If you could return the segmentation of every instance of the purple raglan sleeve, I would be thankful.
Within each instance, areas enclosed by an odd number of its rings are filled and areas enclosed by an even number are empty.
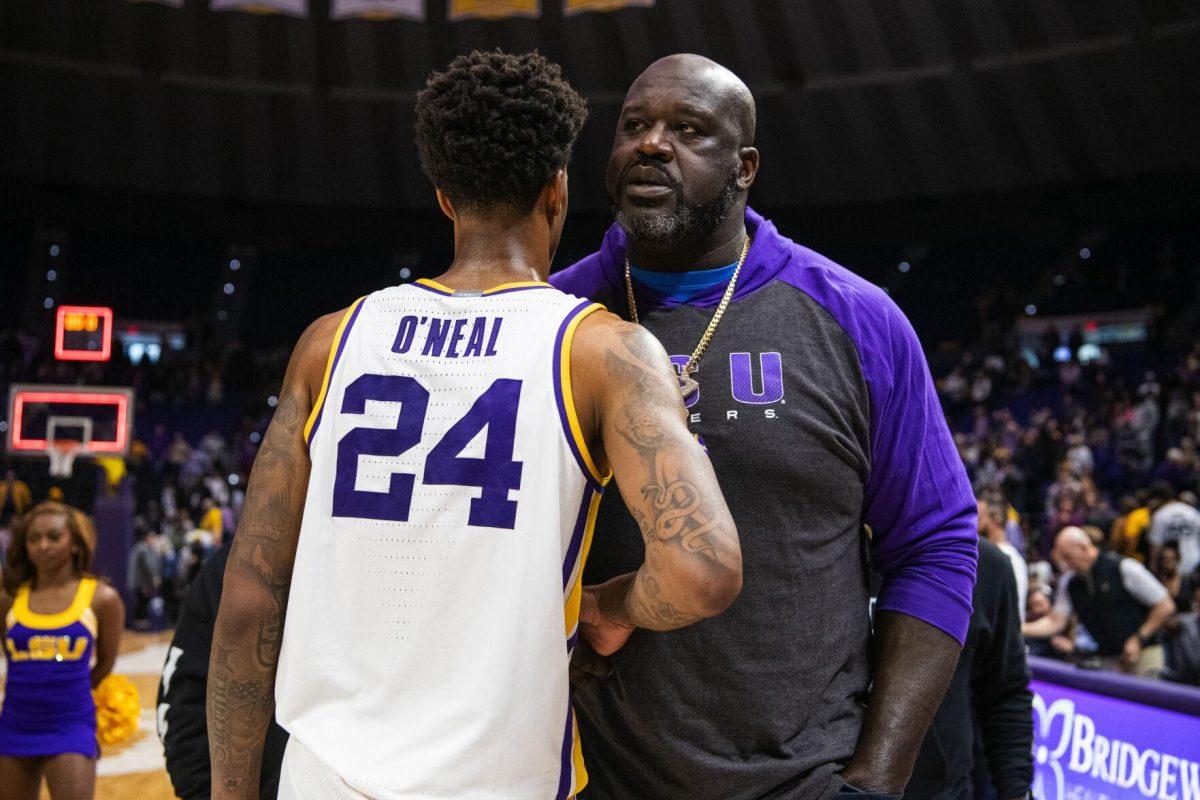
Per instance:
[[[870,526],[872,563],[883,579],[876,609],[905,613],[940,629],[963,643],[971,614],[977,555],[976,507],[969,481],[948,429],[919,340],[907,318],[883,291],[809,249],[789,243],[793,249],[789,265],[779,277],[810,295],[831,314],[855,344],[868,392],[870,408],[870,470],[864,493],[864,522]]]
[[[884,580],[875,608],[904,613],[931,624],[964,643],[971,612],[977,557],[977,510],[971,487],[947,426],[921,345],[908,320],[886,297],[873,314],[873,322],[863,326],[860,352],[865,355],[863,369],[871,401],[871,470],[865,490],[864,520],[872,529],[872,563]]]

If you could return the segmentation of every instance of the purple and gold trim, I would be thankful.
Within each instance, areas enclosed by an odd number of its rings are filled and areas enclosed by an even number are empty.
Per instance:
[[[576,328],[584,318],[595,311],[604,310],[604,306],[584,300],[568,313],[557,332],[552,359],[553,363],[553,381],[556,403],[564,433],[572,453],[592,488],[601,492],[612,474],[602,476],[590,455],[578,421],[572,393],[570,367],[571,346]]]
[[[443,296],[459,296],[470,297],[491,296],[532,289],[545,289],[552,288],[549,283],[535,281],[507,283],[479,292],[460,292],[431,279],[422,278],[414,281],[412,285]]]
[[[354,324],[366,298],[362,296],[345,313],[333,338],[325,372],[319,394],[305,426],[304,432],[306,444],[311,447],[312,439],[319,425],[332,377]]]

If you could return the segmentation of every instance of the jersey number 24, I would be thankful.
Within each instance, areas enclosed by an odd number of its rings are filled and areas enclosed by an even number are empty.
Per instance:
[[[479,487],[482,493],[470,501],[468,525],[514,529],[517,503],[508,499],[508,491],[520,488],[522,463],[513,460],[515,428],[522,381],[498,378],[479,396],[466,414],[447,431],[426,456],[422,484]],[[401,403],[400,411],[394,429],[358,427],[347,432],[338,442],[332,516],[407,522],[417,475],[393,471],[387,492],[361,491],[356,488],[360,456],[396,457],[421,442],[430,393],[418,380],[407,376],[364,374],[347,386],[340,411],[344,414],[364,414],[367,400]],[[461,457],[460,452],[487,426],[486,441],[483,458]]]

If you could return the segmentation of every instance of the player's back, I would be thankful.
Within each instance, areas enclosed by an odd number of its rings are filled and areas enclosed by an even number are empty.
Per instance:
[[[508,285],[484,292],[458,292],[426,281],[375,292],[352,306],[335,336],[326,377],[307,430],[312,467],[287,612],[276,690],[278,719],[314,762],[312,768],[370,798],[538,799],[571,797],[586,780],[568,697],[567,664],[577,631],[581,566],[585,559],[602,484],[578,436],[570,389],[570,343],[577,322],[597,307],[539,283]]]

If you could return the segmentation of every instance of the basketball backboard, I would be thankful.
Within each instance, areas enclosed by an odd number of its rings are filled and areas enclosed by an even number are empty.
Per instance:
[[[72,441],[80,444],[78,456],[123,455],[128,453],[131,438],[134,392],[133,388],[42,384],[13,384],[9,390],[7,453],[14,455],[30,455],[47,456],[56,442]]]

